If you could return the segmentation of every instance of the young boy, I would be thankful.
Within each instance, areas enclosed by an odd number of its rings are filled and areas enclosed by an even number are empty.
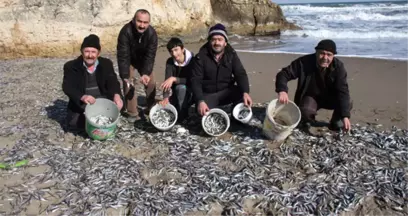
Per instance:
[[[187,116],[188,110],[192,103],[192,94],[190,90],[189,83],[189,78],[191,71],[193,57],[193,53],[188,50],[184,48],[184,44],[182,42],[179,38],[174,37],[169,40],[167,44],[167,48],[171,56],[166,62],[165,79],[161,86],[163,90],[163,99],[160,104],[165,105],[170,102],[174,106],[175,106],[178,112],[178,118],[179,122],[183,121]]]

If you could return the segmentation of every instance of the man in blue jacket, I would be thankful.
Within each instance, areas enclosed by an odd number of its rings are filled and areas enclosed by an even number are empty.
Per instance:
[[[252,106],[252,100],[249,94],[249,83],[247,74],[236,52],[228,43],[228,38],[226,28],[221,24],[217,24],[210,28],[208,36],[208,42],[201,47],[193,63],[194,63],[191,79],[191,84],[194,97],[197,104],[197,110],[200,115],[204,115],[210,109],[223,105],[236,104],[242,101],[248,106]]]

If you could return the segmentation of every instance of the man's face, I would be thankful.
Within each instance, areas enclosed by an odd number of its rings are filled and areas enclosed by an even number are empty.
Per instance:
[[[86,47],[82,49],[82,54],[84,61],[88,67],[89,66],[94,65],[96,61],[100,54],[98,49],[91,47]]]
[[[143,33],[149,27],[150,21],[150,17],[148,13],[146,13],[138,12],[136,15],[135,22],[137,31],[140,33]]]
[[[183,60],[184,54],[184,48],[182,48],[179,46],[173,48],[169,51],[170,53],[170,54],[176,61],[181,62]]]
[[[224,37],[220,35],[213,35],[210,41],[212,49],[215,54],[218,54],[223,52],[227,44],[227,43]]]
[[[324,50],[317,50],[316,52],[317,62],[319,66],[323,68],[327,68],[331,63],[333,61],[334,55],[332,52]]]

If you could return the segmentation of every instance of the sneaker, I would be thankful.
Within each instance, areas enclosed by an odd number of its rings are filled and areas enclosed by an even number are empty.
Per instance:
[[[140,120],[142,119],[138,116],[127,116],[126,119],[128,122],[133,123]]]

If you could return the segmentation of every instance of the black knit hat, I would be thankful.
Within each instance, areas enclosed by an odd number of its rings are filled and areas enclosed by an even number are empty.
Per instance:
[[[86,47],[91,47],[95,48],[99,50],[101,50],[100,40],[98,36],[94,34],[90,34],[89,36],[85,37],[81,46],[81,50]]]
[[[210,40],[212,36],[216,35],[220,35],[224,37],[227,42],[228,42],[228,38],[227,33],[225,26],[219,23],[213,26],[209,29],[208,38],[208,40]]]
[[[324,39],[326,40],[321,40],[315,48],[317,50],[324,50],[334,53],[332,54],[337,54],[336,46],[335,42],[329,39]]]

